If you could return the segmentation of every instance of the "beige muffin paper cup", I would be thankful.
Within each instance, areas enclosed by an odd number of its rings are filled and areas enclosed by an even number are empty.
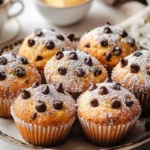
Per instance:
[[[142,108],[142,114],[140,115],[145,116],[150,115],[150,93],[136,92],[131,91],[139,101]]]
[[[10,108],[14,101],[15,100],[11,98],[9,99],[0,99],[0,117],[8,118],[12,118],[10,111]]]
[[[44,146],[42,147],[52,146],[58,144],[59,144],[64,140],[65,140],[69,133],[75,120],[75,116],[69,123],[68,121],[68,124],[56,126],[50,126],[44,127],[32,124],[26,123],[22,120],[16,117],[15,113],[14,115],[13,107],[11,107],[11,113],[13,117],[17,127],[22,136],[23,136],[24,140],[31,144],[38,146]]]
[[[131,131],[133,128],[136,122],[139,117],[139,116],[133,120],[125,124],[113,125],[100,125],[95,123],[89,122],[89,121],[79,117],[79,120],[82,127],[83,131],[88,139],[93,143],[97,145],[104,146],[110,146],[118,144],[122,142],[123,142],[124,139],[130,135]]]

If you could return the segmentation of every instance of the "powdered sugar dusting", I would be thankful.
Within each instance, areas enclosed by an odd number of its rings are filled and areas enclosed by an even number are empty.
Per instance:
[[[133,94],[124,88],[120,86],[120,90],[117,90],[113,89],[113,87],[115,83],[100,83],[102,84],[97,84],[97,89],[90,91],[88,90],[80,96],[78,100],[79,110],[80,113],[86,111],[86,108],[90,113],[91,111],[93,117],[92,117],[94,122],[96,122],[97,119],[102,121],[104,118],[104,124],[115,124],[115,120],[116,121],[121,119],[123,122],[127,116],[129,121],[140,115],[141,110],[140,105],[138,101]],[[121,103],[121,107],[117,109],[111,107],[111,101],[115,99],[116,101],[116,99],[120,101]],[[102,95],[99,93],[100,89],[102,86],[106,87],[108,91],[108,94],[104,95]],[[93,99],[97,99],[99,104],[99,106],[97,107],[92,107],[90,104],[90,103]],[[128,107],[126,103],[127,99],[134,102],[132,106]],[[90,117],[91,115],[91,114],[89,115]],[[134,115],[133,113],[134,111]]]
[[[42,29],[42,35],[40,36],[35,36],[34,39],[36,43],[36,44],[40,44],[39,43],[43,45],[44,43],[44,45],[49,41],[51,41],[55,43],[55,47],[57,48],[68,47],[72,44],[71,43],[67,37],[63,34],[61,34],[64,38],[64,40],[60,40],[56,37],[59,35],[60,35],[60,34],[56,32],[51,30],[52,29]]]
[[[147,50],[142,50],[138,52],[142,53],[142,55],[138,56],[139,57],[134,56],[134,53],[124,58],[128,60],[128,65],[126,67],[122,68],[120,66],[120,62],[114,70],[113,73],[113,77],[111,78],[114,78],[120,74],[125,77],[120,81],[123,86],[125,85],[129,87],[130,90],[137,90],[148,91],[150,88],[150,75],[146,72],[150,71],[150,52]],[[140,66],[140,69],[138,73],[131,73],[130,71],[130,67],[132,64],[136,64]],[[129,72],[127,74],[127,68]],[[128,82],[128,83],[125,82],[129,81]],[[136,51],[135,53],[137,53]],[[119,71],[118,69],[119,67]]]
[[[120,38],[120,36],[123,31],[123,30],[117,27],[109,25],[107,25],[100,27],[96,28],[93,30],[84,35],[83,38],[89,38],[93,37],[97,43],[98,43],[103,40],[108,40],[108,43],[113,44],[115,44]],[[109,27],[111,29],[112,33],[108,34],[104,33],[104,29],[107,27]],[[125,43],[127,42],[127,38],[130,36],[126,36],[128,37],[124,38],[123,42],[122,40],[121,42]]]
[[[31,88],[27,89],[27,90],[31,92],[31,99],[35,101],[43,101],[48,104],[46,105],[51,105],[52,107],[44,113],[48,116],[50,115],[52,111],[56,111],[56,109],[54,109],[53,104],[54,101],[58,100],[63,102],[63,105],[66,109],[66,113],[68,113],[70,115],[74,115],[76,112],[76,106],[75,102],[72,98],[68,93],[61,93],[56,90],[56,86],[55,88],[52,84],[47,84],[49,88],[50,92],[47,94],[43,94],[41,91],[43,86],[44,86],[46,85],[41,85],[36,88],[29,87]]]
[[[58,84],[59,83],[63,83],[67,90],[74,92],[82,92],[83,90],[83,86],[85,82],[89,83],[92,82],[95,77],[93,72],[96,66],[97,67],[98,67],[105,71],[105,72],[102,72],[101,76],[104,76],[104,79],[107,75],[105,74],[107,74],[103,66],[101,65],[97,59],[86,53],[82,52],[78,50],[74,51],[74,50],[70,51],[63,51],[64,57],[60,60],[56,60],[55,56],[50,60],[49,61],[46,66],[45,69],[46,78],[47,82],[50,82],[51,78],[51,77],[53,74],[57,74],[58,70],[59,67],[62,66],[67,68],[67,73],[64,77],[60,78],[59,76],[58,81],[56,77],[55,80],[56,81],[51,81]],[[85,75],[82,81],[80,77],[77,77],[77,71],[80,67],[81,68],[85,71]],[[68,59],[71,51],[77,52],[76,53],[79,59],[75,60],[72,60]],[[84,60],[89,57],[93,60],[92,61],[93,65],[91,66],[85,64]],[[93,75],[90,79],[88,76],[91,71]],[[71,84],[72,82],[72,86]]]
[[[18,78],[15,74],[15,70],[17,67],[21,67],[26,70],[24,71],[30,70],[31,74],[36,75],[34,76],[39,78],[34,79],[35,81],[39,81],[40,83],[40,76],[38,72],[35,67],[30,64],[31,63],[24,65],[23,64],[21,60],[21,56],[17,56],[11,53],[7,53],[9,54],[5,54],[1,56],[0,57],[0,58],[3,57],[7,60],[7,63],[4,65],[0,65],[0,71],[3,71],[6,75],[6,79],[2,81],[0,81],[0,88],[3,88],[3,93],[0,93],[4,96],[8,97],[8,93],[9,93],[9,97],[11,97],[15,96],[19,94],[21,89],[22,89],[23,84],[22,80],[24,81],[24,82],[28,82],[30,83],[27,83],[28,85],[29,86],[33,84],[33,80],[32,82],[31,84],[29,80],[28,77],[29,76],[26,76],[22,78],[21,83],[22,81],[22,84],[18,84],[19,76]],[[14,86],[13,88],[14,85],[18,90],[14,90]],[[17,91],[15,92],[13,91]]]

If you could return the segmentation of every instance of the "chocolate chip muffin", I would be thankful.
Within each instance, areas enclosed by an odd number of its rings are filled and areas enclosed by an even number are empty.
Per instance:
[[[82,127],[85,134],[90,141],[95,144],[103,146],[110,146],[114,145],[119,144],[125,140],[128,136],[132,130],[136,122],[140,115],[141,111],[140,105],[139,102],[132,93],[120,86],[120,84],[116,83],[100,83],[102,84],[98,84],[90,86],[88,90],[79,97],[77,101],[78,105],[78,116]]]
[[[147,50],[142,50],[140,51],[134,52],[134,53],[123,59],[121,59],[119,64],[115,67],[113,71],[112,78],[114,81],[118,82],[124,87],[131,91],[137,98],[139,100],[142,107],[142,111],[143,115],[150,115],[150,52]]]
[[[89,84],[94,83],[94,84],[102,82],[106,80],[107,78],[107,73],[105,69],[100,63],[97,59],[86,53],[78,50],[68,49],[64,49],[63,51],[56,53],[56,54],[52,59],[48,61],[46,66],[45,67],[45,71],[44,71],[47,83],[51,83],[55,85],[57,88],[61,87],[69,93],[75,98],[80,94],[86,90],[88,89]]]
[[[105,26],[99,27],[83,35],[79,43],[79,49],[88,53],[95,57],[104,65],[111,71],[111,68],[115,67],[117,65],[121,58],[123,58],[128,55],[134,52],[137,48],[135,41],[126,31],[118,28],[119,27],[111,26],[108,22]]]
[[[41,82],[41,77],[36,68],[30,63],[29,62],[26,57],[15,56],[17,55],[11,53],[9,53],[11,54],[5,54],[0,56],[0,117],[4,117],[9,118],[11,117],[10,111],[10,107],[15,99],[18,95],[18,94],[22,92],[22,90],[29,87],[35,82]]]
[[[22,45],[19,50],[18,54],[21,56],[24,56],[28,58],[28,60],[32,62],[41,73],[43,78],[44,78],[43,74],[43,70],[45,65],[50,58],[52,57],[59,51],[64,47],[72,47],[72,44],[70,40],[64,35],[56,32],[52,29],[36,29],[34,33],[25,38],[25,39]]]
[[[74,101],[71,96],[67,93],[63,91],[60,91],[53,86],[54,85],[47,84],[43,85],[35,84],[33,86],[23,91],[18,97],[13,104],[11,108],[11,112],[19,131],[23,137],[27,142],[32,144],[34,145],[41,146],[45,147],[55,145],[60,143],[66,138],[69,133],[74,122],[76,117],[76,105]]]

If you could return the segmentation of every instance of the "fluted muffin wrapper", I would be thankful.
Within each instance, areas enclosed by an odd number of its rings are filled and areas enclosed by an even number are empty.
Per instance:
[[[146,93],[140,92],[131,91],[139,101],[142,108],[142,114],[140,115],[145,116],[150,115],[150,93]]]
[[[0,99],[0,117],[8,118],[12,118],[10,111],[10,108],[14,101],[14,99],[13,98],[10,98],[6,99]]]
[[[79,117],[79,120],[82,127],[83,131],[88,139],[93,143],[97,145],[104,146],[111,146],[119,144],[125,140],[130,134],[136,122],[139,117],[139,116],[137,117],[131,121],[127,123],[123,124],[113,125],[102,125],[95,123],[89,121],[83,118]]]
[[[74,122],[76,118],[77,117],[75,117],[68,122],[67,124],[63,124],[56,126],[45,126],[47,127],[32,124],[28,123],[26,123],[22,120],[20,119],[14,114],[13,107],[11,109],[11,113],[13,117],[15,122],[18,129],[25,141],[29,143],[37,146],[41,146],[45,147],[50,146],[57,145],[64,141],[68,135]]]

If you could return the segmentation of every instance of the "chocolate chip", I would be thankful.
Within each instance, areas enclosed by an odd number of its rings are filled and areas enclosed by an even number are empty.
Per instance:
[[[108,40],[102,40],[100,43],[102,47],[104,47],[108,46]]]
[[[128,33],[124,30],[123,30],[120,35],[124,38],[128,36]]]
[[[121,102],[119,100],[115,99],[111,101],[111,107],[114,108],[120,108],[121,106]]]
[[[26,65],[24,64],[29,64],[29,63],[26,57],[22,56],[24,57],[20,57],[20,59],[22,63],[22,64]]]
[[[133,38],[129,38],[128,41],[128,43],[132,46],[136,45],[135,44],[135,40]]]
[[[29,80],[27,78],[25,81],[26,84],[29,84]]]
[[[125,102],[128,107],[132,106],[134,103],[134,101],[128,99],[127,98]]]
[[[4,0],[0,0],[0,5],[4,3]]]
[[[87,90],[91,91],[95,90],[97,87],[97,85],[92,83],[92,84],[89,85],[89,89]]]
[[[90,43],[88,43],[83,47],[90,48]]]
[[[76,53],[77,52],[70,52],[69,57],[69,59],[76,60],[78,59],[78,57]]]
[[[63,84],[61,82],[56,89],[58,92],[63,93],[64,93]]]
[[[79,77],[83,77],[85,75],[85,71],[81,68],[80,67],[77,71],[77,76]]]
[[[3,49],[0,49],[0,55],[2,55],[3,51]]]
[[[5,57],[1,56],[0,59],[0,65],[6,65],[7,63],[7,59]]]
[[[115,90],[121,90],[121,85],[119,83],[115,83],[112,88]]]
[[[25,90],[23,90],[22,93],[22,97],[23,99],[27,99],[31,97],[31,95],[29,91]]]
[[[150,70],[149,71],[148,69],[147,74],[150,75]]]
[[[55,100],[53,104],[54,108],[57,110],[61,110],[63,106],[63,102],[58,100]]]
[[[140,69],[139,65],[135,64],[131,64],[130,69],[131,73],[137,73]]]
[[[145,122],[145,127],[146,131],[150,131],[150,122]]]
[[[27,74],[26,73],[25,69],[21,67],[17,67],[15,70],[15,74],[19,77],[23,77]]]
[[[90,103],[92,107],[97,107],[98,105],[98,100],[97,99],[93,99]]]
[[[108,52],[106,52],[105,55],[107,61],[110,61],[111,57],[112,59],[112,54]]]
[[[42,101],[37,101],[35,105],[35,109],[39,112],[45,112],[46,110],[46,106],[44,102]]]
[[[41,36],[42,34],[42,30],[40,29],[36,29],[34,32],[35,36]]]
[[[85,57],[84,63],[89,66],[92,66],[92,61],[91,57],[87,57],[86,59]]]
[[[136,52],[132,55],[138,57],[142,55],[142,53],[140,52]]]
[[[33,120],[37,117],[37,113],[34,113],[32,117],[32,121]]]
[[[39,55],[38,55],[36,59],[36,61],[39,61],[43,59],[43,57]]]
[[[105,27],[104,29],[104,33],[108,34],[112,33],[111,29],[109,27]]]
[[[62,40],[60,41],[64,41],[64,36],[60,35],[57,35],[57,39]]]
[[[113,46],[113,51],[114,55],[118,56],[121,55],[122,51],[120,47],[116,46],[114,48]]]
[[[46,28],[49,30],[55,32],[55,30],[51,28]]]
[[[99,67],[95,67],[93,71],[94,73],[94,75],[95,77],[101,75],[102,73],[102,71]]]
[[[64,67],[60,67],[59,66],[58,71],[60,75],[65,75],[67,73],[67,69]]]
[[[32,88],[35,88],[39,86],[40,85],[39,82],[35,82],[34,84],[33,82]]]
[[[15,58],[17,58],[16,54],[12,53],[10,54]]]
[[[59,59],[63,58],[64,55],[63,52],[59,52],[61,51],[57,52],[55,57],[56,57],[57,60],[61,60]]]
[[[55,47],[55,45],[53,41],[48,41],[46,44],[46,48],[50,50],[54,49]]]
[[[73,34],[71,34],[66,37],[72,42],[75,40],[75,35]]]
[[[43,85],[41,91],[43,94],[48,94],[50,91],[49,86],[47,85]]]
[[[101,86],[103,87],[100,87],[99,93],[100,95],[104,95],[108,94],[108,91],[106,87],[105,86]]]
[[[7,79],[6,78],[6,74],[2,71],[0,71],[0,81]]]
[[[107,25],[111,25],[112,24],[108,22],[104,23]]]
[[[128,60],[123,58],[119,61],[121,62],[121,66],[122,68],[128,65]]]
[[[34,45],[35,45],[35,41],[33,39],[29,39],[28,42],[28,46],[31,47]]]

